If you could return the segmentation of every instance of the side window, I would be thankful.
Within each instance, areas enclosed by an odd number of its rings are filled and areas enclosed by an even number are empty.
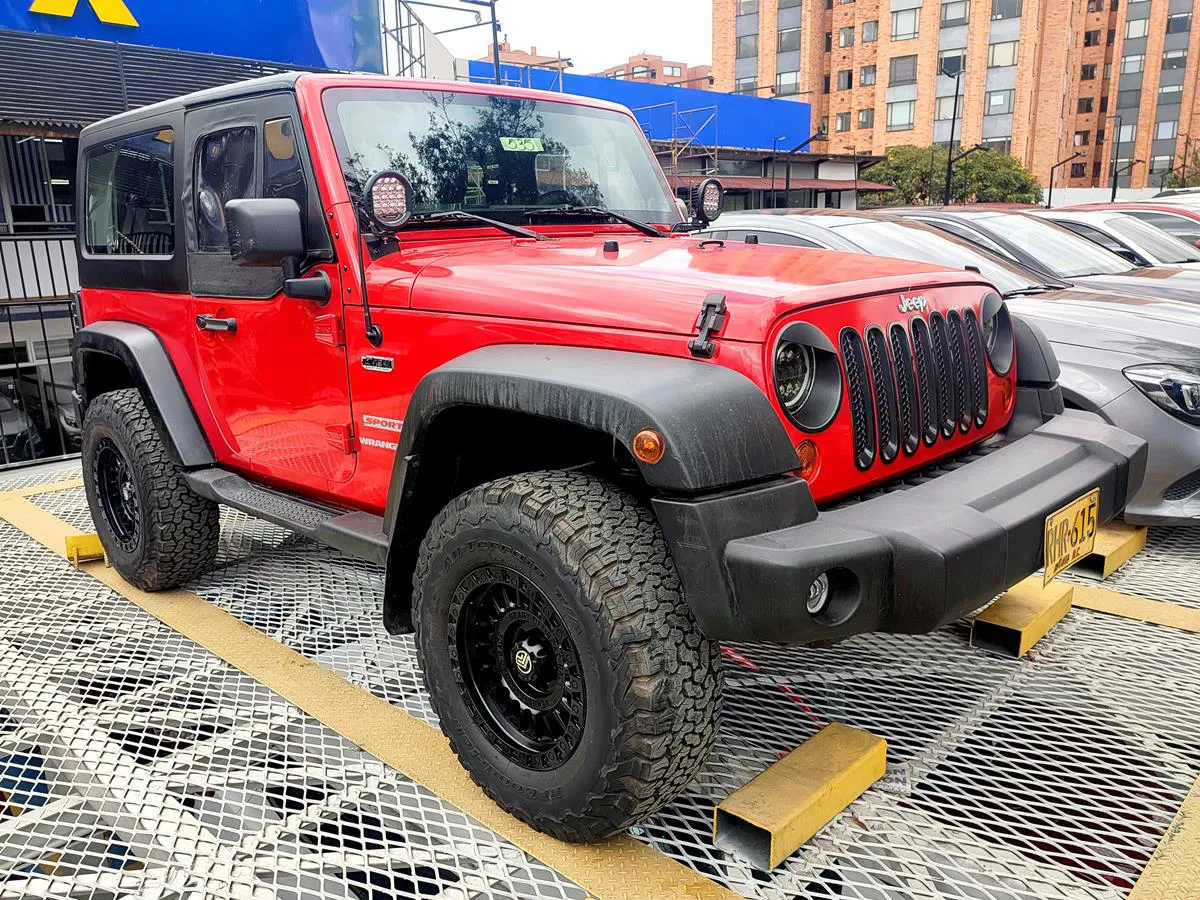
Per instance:
[[[214,132],[202,138],[198,144],[195,174],[196,188],[197,248],[202,253],[228,252],[228,237],[225,224],[224,207],[229,200],[254,197],[254,179],[256,151],[256,129],[250,125]]]
[[[307,209],[308,197],[308,188],[305,178],[303,165],[296,141],[293,121],[289,118],[279,118],[266,121],[264,127],[263,198],[286,198],[295,200],[302,212]]]
[[[85,222],[84,246],[88,254],[115,256],[170,256],[174,254],[175,213],[173,152],[175,139],[174,131],[170,128],[117,140],[95,148],[88,153],[86,165]]]
[[[819,248],[818,244],[797,235],[765,231],[755,233],[757,233],[761,242],[767,244],[798,246],[809,248]]]
[[[1162,230],[1184,241],[1195,245],[1200,239],[1200,223],[1180,216],[1155,211],[1135,210],[1121,210],[1125,214],[1137,218]]]
[[[1056,221],[1056,223],[1112,252],[1120,253],[1129,249],[1106,233],[1092,227],[1071,221]]]

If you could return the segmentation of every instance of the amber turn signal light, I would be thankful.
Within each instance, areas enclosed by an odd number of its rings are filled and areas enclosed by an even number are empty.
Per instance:
[[[632,447],[635,457],[640,461],[647,464],[655,464],[661,460],[665,453],[665,443],[661,435],[652,429],[644,429],[635,435]]]
[[[799,474],[806,480],[810,480],[817,470],[819,459],[818,449],[812,440],[805,440],[796,446],[796,451],[799,462]]]
[[[1008,377],[1001,381],[1001,398],[1003,410],[1007,412],[1012,405],[1014,392],[1012,382]]]

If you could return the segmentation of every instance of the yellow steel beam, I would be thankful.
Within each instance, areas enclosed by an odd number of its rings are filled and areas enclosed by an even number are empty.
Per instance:
[[[1145,547],[1147,536],[1147,529],[1143,526],[1134,526],[1119,522],[1111,522],[1097,530],[1093,552],[1078,563],[1075,568],[1107,578]]]
[[[1200,634],[1200,608],[1182,606],[1173,603],[1130,595],[1099,587],[1074,585],[1073,606],[1075,606]]]
[[[566,844],[538,832],[501,810],[469,779],[441,732],[273,639],[188,591],[147,593],[125,582],[114,569],[90,563],[83,570],[161,621],[256,680],[347,739],[579,885],[597,898],[686,898],[724,900],[737,897],[733,892],[632,837],[622,835],[594,844]],[[62,554],[67,537],[77,533],[71,526],[21,496],[0,496],[0,516],[52,551]]]
[[[882,776],[886,769],[886,740],[839,723],[832,723],[724,800],[714,810],[714,841],[717,846],[740,856],[757,869],[771,870],[819,831]]]
[[[1129,895],[1129,900],[1195,900],[1200,897],[1200,778],[1198,778]]]
[[[1043,588],[1040,576],[1030,576],[1009,590],[975,618],[971,632],[970,645],[1007,656],[1021,657],[1064,617],[1071,607],[1073,586],[1064,582],[1054,581]]]

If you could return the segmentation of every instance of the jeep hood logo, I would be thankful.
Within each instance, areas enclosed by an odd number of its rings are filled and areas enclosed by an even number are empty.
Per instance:
[[[899,312],[903,313],[914,312],[923,312],[927,309],[928,301],[924,295],[905,295],[901,294],[898,306]]]

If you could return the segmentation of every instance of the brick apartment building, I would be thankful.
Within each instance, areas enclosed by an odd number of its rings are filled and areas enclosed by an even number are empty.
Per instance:
[[[955,142],[964,146],[982,145],[1018,156],[1045,185],[1052,165],[1076,153],[1082,154],[1056,171],[1056,186],[1089,187],[1108,185],[1115,150],[1121,186],[1154,186],[1200,142],[1200,97],[1196,95],[1200,58],[1188,52],[1195,28],[1191,0],[956,0],[812,0],[713,0],[713,62],[715,89],[789,97],[812,104],[814,123],[825,121],[829,135],[827,150],[884,153],[890,146],[948,141],[953,121]],[[955,79],[940,72],[963,67],[955,117]]]
[[[536,46],[527,51],[512,48],[511,44],[506,40],[499,44],[499,53],[501,64],[507,64],[540,68],[556,69],[562,71],[572,67],[572,61],[559,55],[548,55],[538,54]],[[495,44],[489,44],[486,53],[478,61],[492,63]]]
[[[712,73],[712,67],[708,65],[689,66],[684,62],[665,60],[662,56],[643,54],[629,57],[626,62],[609,67],[597,74],[607,78],[643,80],[653,84],[674,84],[701,90],[709,90]]]

